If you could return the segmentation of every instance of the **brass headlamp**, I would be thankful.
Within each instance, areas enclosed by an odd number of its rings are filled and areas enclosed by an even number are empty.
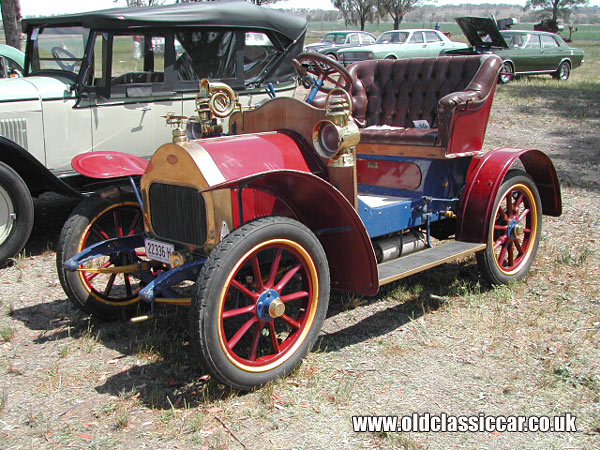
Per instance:
[[[317,123],[313,130],[313,144],[317,152],[323,157],[330,159],[329,166],[346,167],[353,166],[355,163],[354,149],[360,140],[360,132],[358,127],[350,117],[352,109],[352,101],[348,92],[340,88],[335,88],[328,94],[325,105],[327,119],[321,121]]]

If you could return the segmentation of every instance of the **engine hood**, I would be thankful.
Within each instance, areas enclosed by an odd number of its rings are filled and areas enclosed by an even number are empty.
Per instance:
[[[458,17],[455,20],[467,38],[472,47],[491,47],[508,48],[508,46],[502,35],[494,18],[472,17]]]
[[[71,89],[72,83],[64,78],[58,77],[36,76],[22,78],[9,78],[0,80],[0,101],[5,102],[9,101],[13,102],[18,101],[45,100],[69,98],[75,96]]]

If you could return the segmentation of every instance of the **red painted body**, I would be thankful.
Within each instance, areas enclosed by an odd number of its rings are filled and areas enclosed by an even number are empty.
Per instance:
[[[232,136],[201,140],[201,145],[210,155],[227,181],[271,170],[287,169],[310,172],[310,168],[306,158],[297,143],[288,135],[281,133],[270,132],[253,134]]]
[[[539,192],[542,204],[542,211],[544,215],[559,216],[562,211],[562,202],[559,181],[553,165],[548,156],[539,150],[523,149],[499,148],[490,151],[480,158],[474,158],[468,170],[466,187],[462,196],[459,208],[457,232],[457,240],[472,242],[486,242],[488,234],[489,223],[495,198],[505,176],[515,161],[519,158],[527,172],[534,180]]]
[[[481,106],[474,107],[468,103],[465,110],[457,110],[454,114],[449,133],[450,139],[448,145],[447,154],[461,154],[479,151],[482,149],[495,91],[495,85],[490,94]]]
[[[358,183],[368,185],[411,190],[417,189],[420,185],[422,180],[422,175],[419,166],[410,162],[405,162],[378,160],[376,161],[371,160],[357,159],[357,175]]]
[[[331,281],[334,287],[365,295],[374,295],[378,289],[378,273],[374,251],[366,230],[360,218],[353,207],[341,193],[326,181],[312,173],[288,170],[274,170],[252,175],[211,187],[206,191],[224,188],[235,188],[242,185],[268,194],[276,198],[291,211],[296,218],[316,234],[324,248],[329,264]],[[248,211],[244,210],[244,221],[252,219]]]
[[[106,151],[92,152],[86,153],[76,156],[71,163],[74,170],[83,175],[91,178],[104,179],[131,176],[139,176],[143,175],[147,166],[149,161],[140,157],[126,153]]]

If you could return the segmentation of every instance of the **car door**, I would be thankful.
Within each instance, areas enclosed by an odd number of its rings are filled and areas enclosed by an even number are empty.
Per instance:
[[[91,74],[86,81],[96,88],[96,96],[88,102],[91,113],[92,142],[94,151],[110,150],[123,151],[147,158],[152,155],[158,144],[170,140],[169,128],[157,116],[163,115],[167,112],[181,113],[181,100],[173,97],[174,93],[166,89],[164,56],[165,52],[165,36],[154,33],[139,33],[97,34],[94,46],[95,63],[93,79]],[[101,53],[105,57],[100,59]]]
[[[444,48],[445,43],[439,35],[438,32],[432,30],[432,31],[423,31],[425,37],[427,48],[427,52],[428,56],[438,56]]]
[[[430,56],[430,53],[422,31],[414,31],[408,42],[405,46],[402,57],[413,57]]]
[[[539,70],[549,71],[552,70],[556,70],[561,61],[564,56],[564,52],[561,48],[555,37],[551,35],[547,34],[542,34],[541,36],[542,52],[542,62],[543,66]]]

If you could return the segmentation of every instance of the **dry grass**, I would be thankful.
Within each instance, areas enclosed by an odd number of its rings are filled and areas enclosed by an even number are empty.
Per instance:
[[[600,185],[598,179],[600,124],[597,76],[599,45],[586,46],[588,63],[563,84],[544,77],[499,86],[486,146],[537,147],[551,154],[563,183],[564,215],[559,218],[544,218],[543,237],[531,275],[523,282],[500,288],[489,287],[479,276],[472,259],[450,264],[385,287],[376,298],[363,298],[334,292],[326,325],[315,349],[296,372],[253,393],[239,394],[207,378],[190,348],[185,310],[159,309],[157,320],[136,325],[92,321],[73,310],[56,282],[51,249],[62,221],[73,204],[51,198],[39,208],[36,227],[26,254],[0,273],[0,448],[57,448],[310,449],[400,449],[475,448],[592,449],[600,447],[600,279]],[[578,434],[402,434],[390,433],[356,434],[351,431],[352,414],[398,415],[441,411],[458,414],[497,414],[556,415],[569,412],[577,416]]]

